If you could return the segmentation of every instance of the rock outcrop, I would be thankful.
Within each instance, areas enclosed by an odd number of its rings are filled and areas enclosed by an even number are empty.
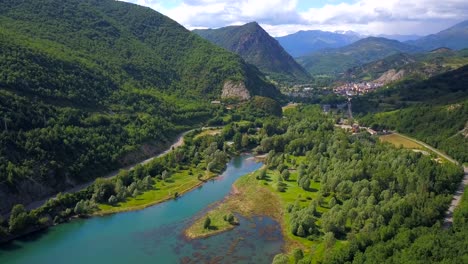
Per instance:
[[[395,69],[391,69],[380,76],[375,82],[386,83],[384,84],[400,80],[401,79],[405,76],[405,71],[403,70],[398,71],[398,73]]]
[[[243,82],[236,82],[232,81],[228,80],[230,81],[226,81],[223,87],[222,94],[222,99],[237,99],[242,101],[249,100],[251,97],[250,93]]]

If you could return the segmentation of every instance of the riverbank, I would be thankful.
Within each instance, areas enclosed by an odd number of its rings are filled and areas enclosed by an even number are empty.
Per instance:
[[[121,170],[133,170],[136,166],[148,164],[150,162],[155,159],[163,156],[176,149],[184,144],[184,137],[188,134],[194,131],[199,130],[204,131],[199,134],[208,133],[212,130],[220,131],[221,127],[202,127],[200,128],[196,128],[180,133],[176,138],[170,145],[166,145],[166,148],[162,151],[155,155],[133,164],[128,165],[117,170],[115,170],[105,175],[100,178],[111,179],[116,177]],[[56,197],[56,194],[38,201],[32,202],[24,207],[28,210],[33,210],[38,208],[45,204],[48,200]],[[62,194],[78,192],[85,189],[91,185],[96,181],[94,180],[88,182],[80,184],[70,189],[61,192]],[[5,217],[9,217],[9,214],[6,214]]]
[[[92,215],[102,216],[122,212],[141,210],[146,208],[172,199],[176,199],[188,192],[200,186],[210,179],[213,179],[219,176],[219,174],[207,171],[203,171],[195,168],[193,171],[183,170],[172,175],[169,181],[164,181],[160,180],[153,184],[153,189],[144,192],[135,197],[128,198],[127,200],[114,206],[107,204],[99,204],[99,210]],[[199,178],[195,175],[203,174],[203,177]]]

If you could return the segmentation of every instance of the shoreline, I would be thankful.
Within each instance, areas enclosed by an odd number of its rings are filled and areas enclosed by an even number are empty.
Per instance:
[[[155,205],[172,200],[176,199],[197,188],[201,186],[207,182],[207,181],[218,178],[221,174],[214,174],[216,175],[211,177],[206,180],[198,181],[200,182],[180,192],[178,197],[176,198],[169,196],[163,199],[155,201],[150,202],[147,204],[136,206],[124,208],[123,209],[114,211],[96,212],[90,215],[90,217],[97,216],[105,216],[120,213],[136,211],[142,210]],[[119,207],[114,207],[117,208]]]
[[[189,241],[197,239],[202,239],[226,232],[231,231],[237,227],[236,225],[230,226],[230,227],[204,234],[191,235],[187,232],[196,225],[200,221],[212,212],[217,210],[220,211],[224,210],[231,211],[245,218],[249,219],[253,217],[269,217],[278,223],[281,228],[284,243],[282,247],[286,252],[298,247],[305,249],[300,242],[292,239],[288,236],[286,223],[284,218],[285,212],[281,205],[279,198],[276,194],[267,188],[253,183],[250,181],[257,181],[254,177],[254,172],[243,176],[236,180],[232,186],[231,192],[222,200],[212,205],[212,208],[209,208],[193,218],[189,225],[185,229],[183,233],[184,237]],[[262,200],[269,201],[271,204],[265,208],[255,202],[261,201]],[[247,206],[241,206],[247,204]],[[241,185],[246,185],[246,187]]]

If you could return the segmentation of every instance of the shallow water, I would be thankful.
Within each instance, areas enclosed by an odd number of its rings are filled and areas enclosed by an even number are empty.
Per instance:
[[[256,217],[250,220],[240,217],[240,226],[230,231],[208,238],[189,241],[184,238],[183,232],[193,218],[209,205],[220,200],[228,194],[234,181],[241,176],[261,168],[262,164],[256,162],[248,155],[242,155],[231,160],[225,172],[217,180],[211,181],[177,199],[173,200],[138,211],[118,214],[108,216],[77,220],[51,228],[47,231],[19,240],[0,248],[0,263],[138,263],[270,263],[274,255],[280,252],[283,241],[279,225],[273,220],[267,217]]]

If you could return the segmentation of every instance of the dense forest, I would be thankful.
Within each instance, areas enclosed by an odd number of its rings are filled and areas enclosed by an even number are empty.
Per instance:
[[[96,177],[160,151],[183,130],[200,125],[217,115],[218,108],[209,104],[210,100],[219,99],[225,81],[243,82],[251,95],[260,95],[278,98],[280,94],[255,67],[247,64],[238,56],[213,45],[187,30],[175,22],[151,9],[116,1],[76,0],[57,1],[42,0],[38,1],[3,1],[0,5],[0,121],[0,212],[8,211],[15,202],[27,203]]]
[[[401,263],[421,259],[428,261],[444,261],[448,263],[462,263],[467,254],[466,247],[466,209],[459,209],[454,227],[448,230],[442,230],[440,225],[453,193],[457,189],[463,173],[460,167],[450,163],[439,164],[430,157],[409,150],[396,148],[389,144],[379,142],[378,138],[371,136],[365,132],[352,135],[334,127],[332,121],[317,108],[306,107],[288,111],[284,119],[272,121],[271,130],[266,130],[257,150],[269,153],[266,163],[267,171],[258,173],[259,186],[269,186],[286,204],[284,209],[287,232],[298,239],[303,245],[309,245],[305,249],[310,255],[297,251],[290,258],[299,256],[298,263],[320,262],[325,263],[381,263],[386,260],[390,263]],[[289,256],[279,255],[273,263],[289,263]],[[432,239],[437,236],[441,242]]]

